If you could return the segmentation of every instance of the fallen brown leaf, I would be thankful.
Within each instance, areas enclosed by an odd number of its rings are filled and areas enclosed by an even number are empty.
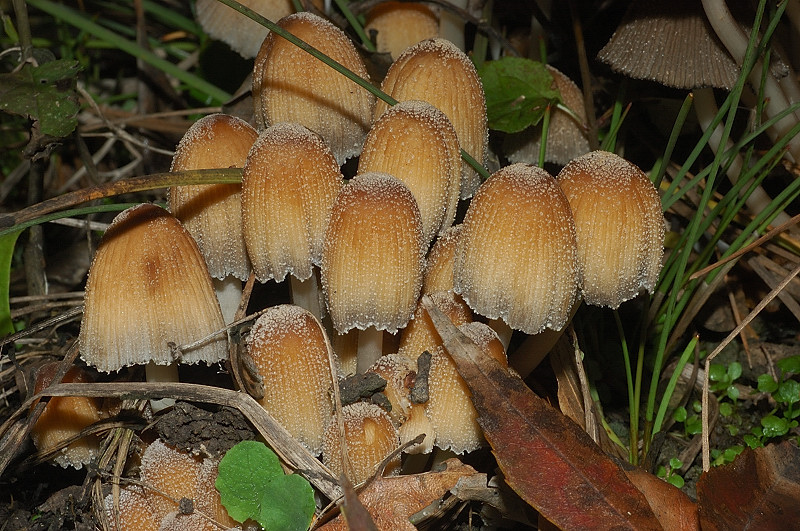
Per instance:
[[[429,297],[423,296],[423,303],[462,377],[471,389],[473,402],[479,414],[479,422],[509,485],[527,502],[558,527],[565,529],[662,529],[643,494],[631,483],[621,468],[604,453],[583,430],[532,392],[519,377],[511,374],[491,358],[481,355],[480,349],[457,329],[432,302]]]
[[[753,450],[747,449],[730,464],[712,468],[700,477],[697,487],[701,526],[705,530],[739,529],[744,530],[796,529],[800,522],[800,450],[791,442],[786,441]]]
[[[700,526],[697,504],[678,488],[638,467],[633,467],[625,470],[629,479],[645,496],[652,510],[664,529],[672,531],[685,531],[698,530]]]
[[[403,476],[385,477],[378,477],[372,481],[359,493],[358,500],[369,513],[378,529],[397,531],[415,531],[415,526],[410,523],[409,518],[443,496],[455,486],[460,478],[471,476],[478,473],[473,468],[462,463],[457,459],[450,459],[444,462],[445,470]],[[326,531],[348,530],[348,526],[343,516],[340,515],[318,529]]]

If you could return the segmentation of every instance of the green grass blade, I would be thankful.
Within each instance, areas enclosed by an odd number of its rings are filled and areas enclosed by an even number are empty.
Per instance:
[[[18,230],[0,237],[0,336],[6,336],[15,332],[10,312],[10,276],[12,259],[16,242],[21,230]]]

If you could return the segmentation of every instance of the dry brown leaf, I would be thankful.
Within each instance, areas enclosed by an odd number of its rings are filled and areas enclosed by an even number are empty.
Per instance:
[[[411,475],[390,477],[379,477],[369,483],[359,494],[358,499],[369,513],[378,529],[384,530],[401,531],[405,530],[412,531],[416,529],[409,521],[410,517],[443,496],[455,486],[460,478],[471,476],[478,473],[473,468],[462,463],[457,459],[450,459],[444,462],[444,470]],[[349,528],[344,518],[340,515],[320,528],[325,531],[345,531]]]
[[[637,467],[624,470],[631,481],[645,496],[656,517],[664,528],[673,531],[690,531],[699,529],[699,517],[697,504],[678,488]]]

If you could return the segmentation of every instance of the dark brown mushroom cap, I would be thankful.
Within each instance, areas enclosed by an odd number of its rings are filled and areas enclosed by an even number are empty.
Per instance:
[[[610,40],[598,54],[598,58],[611,66],[614,70],[634,78],[656,81],[670,87],[682,88],[711,87],[730,89],[734,86],[739,74],[739,68],[717,37],[706,18],[701,2],[697,0],[677,0],[669,2],[647,1],[634,2]]]

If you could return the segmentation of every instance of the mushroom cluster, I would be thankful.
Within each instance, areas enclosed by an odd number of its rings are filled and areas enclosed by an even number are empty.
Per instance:
[[[419,301],[424,292],[487,354],[508,368],[506,352],[513,329],[529,335],[564,330],[580,301],[615,307],[644,290],[652,291],[660,267],[664,230],[658,195],[644,172],[612,153],[593,152],[571,161],[557,178],[530,164],[518,163],[499,169],[484,182],[458,157],[462,148],[482,163],[487,149],[486,106],[482,86],[468,57],[450,42],[438,38],[425,40],[398,54],[381,87],[401,103],[391,108],[278,36],[268,34],[257,55],[253,79],[255,128],[220,114],[199,121],[179,144],[172,169],[243,166],[242,186],[172,190],[169,211],[145,204],[120,215],[105,235],[89,275],[80,345],[84,359],[104,372],[132,364],[170,365],[175,361],[216,363],[226,357],[223,320],[210,277],[253,275],[259,282],[292,282],[292,299],[264,310],[246,336],[245,345],[265,388],[262,406],[302,444],[335,471],[349,474],[354,484],[366,480],[380,468],[390,473],[398,464],[383,462],[398,446],[424,433],[425,439],[408,452],[429,452],[435,446],[456,453],[470,452],[484,444],[470,394]],[[363,77],[368,73],[352,42],[331,23],[304,12],[280,19],[279,25],[317,47]],[[358,372],[373,371],[386,380],[391,412],[363,402],[346,406],[337,414],[335,375],[354,371],[346,360],[355,347]],[[222,239],[230,246],[216,259],[210,253],[214,221],[198,221],[206,201],[224,206],[219,217],[238,218]],[[340,166],[359,155],[357,175],[345,180]],[[459,199],[467,209],[456,226]],[[188,147],[199,140],[203,158]],[[245,249],[235,267],[227,262]]]

